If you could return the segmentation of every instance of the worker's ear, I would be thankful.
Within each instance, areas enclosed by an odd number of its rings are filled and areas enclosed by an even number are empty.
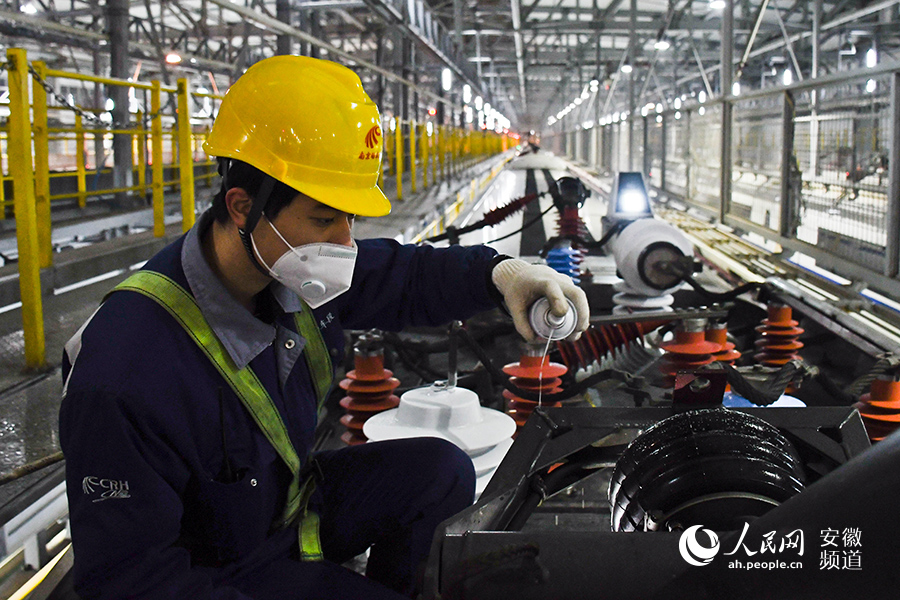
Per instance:
[[[225,196],[225,203],[231,221],[240,229],[244,228],[250,211],[252,206],[252,199],[243,188],[236,187],[228,190]]]

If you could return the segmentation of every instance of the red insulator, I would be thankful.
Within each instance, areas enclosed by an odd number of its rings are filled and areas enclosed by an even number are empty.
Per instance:
[[[575,240],[588,240],[588,230],[583,220],[580,215],[577,207],[569,206],[564,206],[561,214],[557,221],[558,235],[561,237],[568,237],[573,240],[572,245],[573,250],[577,251],[572,257],[572,262],[579,272],[581,271],[580,267],[584,258],[582,245]]]
[[[805,330],[797,326],[798,322],[792,319],[792,311],[791,307],[779,304],[771,303],[768,307],[768,316],[756,330],[762,336],[755,343],[756,347],[761,351],[753,356],[757,362],[765,366],[779,367],[794,359],[800,358],[797,352],[804,344],[797,339]]]
[[[721,344],[705,340],[706,319],[684,319],[676,330],[674,340],[660,345],[666,353],[660,364],[660,369],[665,376],[664,383],[665,387],[674,387],[675,377],[679,371],[694,371],[714,361],[713,354],[721,350]]]
[[[567,372],[567,368],[562,364],[550,362],[548,357],[529,353],[521,356],[519,362],[508,364],[503,367],[503,372],[510,376],[511,383],[523,389],[541,393],[546,399],[542,399],[541,406],[552,407],[558,407],[561,403],[552,401],[552,395],[561,391],[560,385],[561,381],[560,377]],[[503,396],[507,401],[507,412],[516,422],[517,428],[521,428],[538,405],[537,401],[527,400],[519,397],[507,390],[503,390]],[[540,352],[540,349],[534,351]]]
[[[705,335],[706,340],[720,345],[722,349],[713,354],[713,361],[724,362],[732,366],[741,357],[741,353],[735,349],[735,344],[727,340],[727,331],[725,323],[717,322],[711,322],[706,330]]]
[[[859,410],[871,441],[879,441],[893,432],[900,428],[900,382],[889,377],[875,379],[872,383],[870,392],[861,396],[860,401],[853,406]]]
[[[559,236],[564,237],[569,236],[573,236],[583,240],[587,239],[588,230],[583,220],[580,215],[577,207],[571,206],[564,206],[561,214],[557,221]]]
[[[354,356],[355,369],[347,373],[347,377],[338,384],[348,393],[340,402],[340,406],[347,412],[339,421],[348,429],[340,438],[349,446],[364,443],[368,440],[363,433],[363,426],[366,420],[375,414],[398,407],[400,399],[392,393],[400,384],[399,380],[393,377],[392,371],[384,368],[384,357],[382,349],[368,352],[357,349]]]

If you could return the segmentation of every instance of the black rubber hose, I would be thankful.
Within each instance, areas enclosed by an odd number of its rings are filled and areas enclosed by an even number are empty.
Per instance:
[[[764,283],[754,282],[745,284],[727,292],[719,293],[708,290],[704,287],[692,277],[689,276],[684,279],[692,288],[705,297],[716,302],[723,302],[732,300],[743,294],[754,290],[759,289],[765,285]]]
[[[524,231],[536,223],[556,206],[552,205],[517,230],[495,239],[483,243],[486,244],[492,244],[506,239]]]
[[[594,461],[588,460],[564,464],[545,475],[537,475],[532,478],[530,492],[523,500],[519,508],[506,527],[505,531],[519,531],[544,499],[577,482],[596,470],[583,466]]]

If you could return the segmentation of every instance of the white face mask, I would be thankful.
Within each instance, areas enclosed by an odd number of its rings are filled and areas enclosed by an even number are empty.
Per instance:
[[[253,249],[259,261],[269,272],[270,276],[299,295],[312,308],[316,308],[339,296],[350,288],[358,249],[354,241],[352,247],[330,243],[316,243],[292,247],[268,219],[266,220],[278,236],[289,248],[270,268],[259,252],[251,235]]]

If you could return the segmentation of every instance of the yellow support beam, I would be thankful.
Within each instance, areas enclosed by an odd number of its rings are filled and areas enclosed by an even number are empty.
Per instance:
[[[147,194],[146,171],[146,152],[147,136],[144,128],[143,111],[138,111],[136,115],[137,122],[140,126],[141,132],[135,135],[135,140],[137,148],[136,156],[137,164],[138,185],[141,196],[145,199]]]
[[[437,183],[439,174],[437,164],[437,158],[435,154],[437,151],[437,144],[438,126],[433,124],[431,133],[428,137],[429,157],[431,162],[432,178],[433,183]]]
[[[47,91],[35,80],[32,86],[33,120],[35,201],[37,224],[39,263],[41,268],[49,268],[53,262],[51,234],[49,166],[49,141],[47,103]],[[46,81],[47,65],[43,62],[36,60],[33,64],[33,69],[41,81]]]
[[[177,82],[178,130],[178,148],[180,171],[180,186],[183,221],[182,226],[184,232],[188,231],[193,225],[195,221],[195,203],[193,158],[192,154],[193,146],[192,132],[190,123],[191,103],[188,82],[187,78],[179,78]]]
[[[410,120],[409,125],[409,145],[410,167],[411,190],[414,194],[417,190],[417,166],[416,161],[417,157],[416,148],[416,124],[415,120]]]
[[[26,366],[32,369],[45,367],[45,342],[40,275],[37,221],[36,217],[29,92],[29,76],[26,52],[22,49],[7,49],[8,67],[9,105],[10,110],[9,123],[8,158],[10,173],[14,183],[14,197],[20,290],[22,309]]]
[[[442,181],[446,178],[445,167],[444,133],[444,125],[438,125],[435,130],[435,145],[437,152],[437,161],[439,164],[439,176]]]
[[[161,237],[165,236],[164,211],[164,193],[163,180],[164,176],[163,163],[163,141],[161,109],[161,86],[159,81],[154,81],[151,93],[151,109],[153,117],[151,122],[152,170],[151,178],[152,200],[154,220],[154,237]]]
[[[428,181],[428,162],[429,158],[428,147],[428,143],[427,124],[424,123],[420,126],[421,130],[421,155],[423,175],[423,188],[427,188],[429,184]]]
[[[76,173],[77,191],[78,207],[84,209],[86,206],[86,172],[85,137],[82,118],[82,114],[76,113],[75,118],[76,148]]]
[[[402,184],[403,166],[403,145],[402,122],[400,119],[396,119],[395,124],[395,171],[397,195],[398,202],[403,199],[403,188]]]

